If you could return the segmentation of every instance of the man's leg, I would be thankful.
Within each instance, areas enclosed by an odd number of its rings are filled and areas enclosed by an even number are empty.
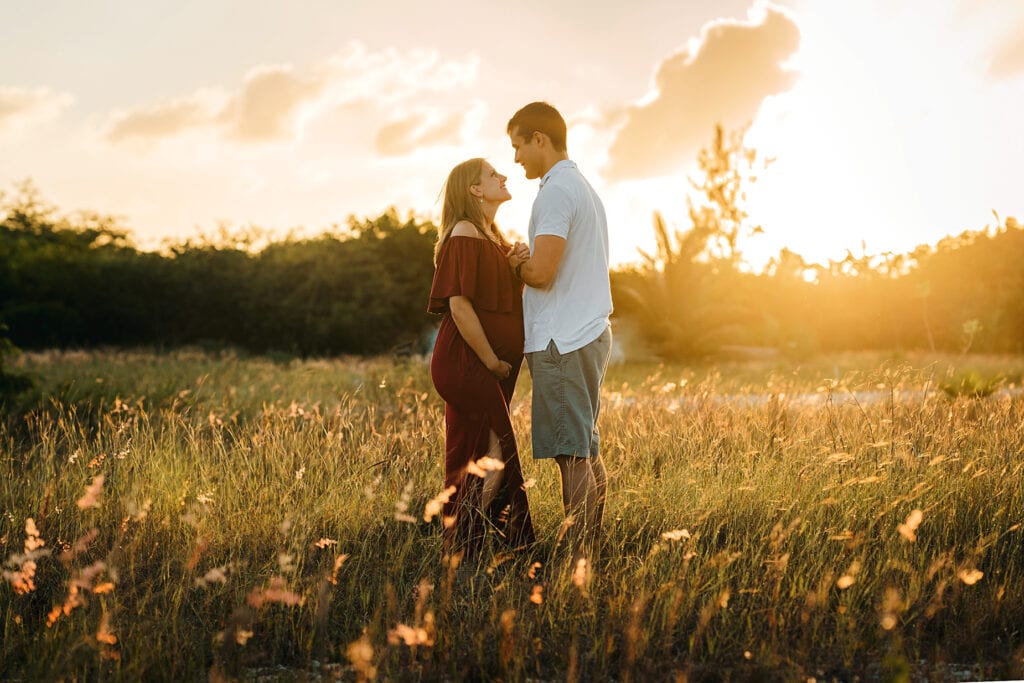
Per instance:
[[[589,555],[592,551],[599,529],[598,515],[603,511],[603,490],[599,487],[593,467],[587,458],[564,456],[556,456],[561,475],[563,506],[567,521],[571,518],[572,522],[566,529],[564,537],[568,542],[574,558]]]
[[[594,536],[595,544],[602,540],[603,526],[603,520],[607,491],[607,473],[600,455],[588,459],[595,483],[596,499],[593,517],[591,524],[594,530]]]

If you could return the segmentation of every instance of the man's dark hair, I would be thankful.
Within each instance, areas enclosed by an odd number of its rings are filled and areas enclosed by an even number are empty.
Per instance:
[[[527,139],[536,131],[547,135],[556,151],[565,153],[566,149],[567,126],[561,114],[552,106],[546,102],[538,101],[529,104],[519,109],[508,122],[507,131],[508,135],[517,135]]]

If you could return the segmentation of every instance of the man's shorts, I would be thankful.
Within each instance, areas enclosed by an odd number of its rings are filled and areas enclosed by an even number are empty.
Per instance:
[[[599,436],[597,424],[600,407],[600,389],[610,358],[612,336],[609,326],[598,338],[581,348],[561,355],[552,339],[546,350],[526,354],[533,385],[532,420],[533,458],[539,459],[565,455],[580,457],[595,457],[599,455]]]

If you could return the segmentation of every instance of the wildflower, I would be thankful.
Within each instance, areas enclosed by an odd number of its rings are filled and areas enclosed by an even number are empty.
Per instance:
[[[199,588],[204,588],[211,584],[216,583],[226,584],[227,580],[227,575],[230,565],[224,565],[224,566],[212,568],[202,577],[195,579],[195,586]]]
[[[314,545],[319,549],[323,549],[330,546],[335,546],[338,542],[335,540],[327,538],[320,538]]]
[[[394,517],[397,521],[404,522],[413,523],[417,522],[416,518],[408,514],[408,510],[412,491],[413,484],[410,480],[404,487],[399,499],[395,504],[395,511]]]
[[[24,549],[26,553],[31,553],[46,544],[39,536],[39,532],[36,526],[33,518],[26,518],[25,527],[26,539],[24,543]]]
[[[152,499],[146,498],[140,503],[133,501],[129,501],[128,506],[128,512],[132,519],[136,521],[142,521],[147,517],[152,505]]]
[[[105,478],[103,474],[94,477],[92,484],[88,486],[85,493],[77,502],[78,507],[82,509],[93,508],[99,508],[101,504],[99,500]]]
[[[906,608],[899,590],[895,588],[887,588],[884,600],[880,610],[881,614],[880,620],[880,624],[883,629],[888,631],[894,629],[898,623],[898,615]]]
[[[430,646],[434,643],[433,639],[430,635],[427,630],[421,627],[412,627],[399,623],[396,627],[388,632],[388,642],[391,644],[397,644],[404,642],[407,646],[424,645]]]
[[[96,637],[97,641],[109,645],[116,645],[117,641],[117,637],[110,631],[109,615],[104,612]]]
[[[469,473],[482,478],[486,477],[487,472],[492,471],[499,471],[505,469],[505,462],[488,456],[484,456],[467,464],[466,471]]]
[[[96,528],[92,528],[85,534],[79,538],[68,548],[61,553],[58,558],[62,563],[66,565],[78,555],[85,552],[89,546],[99,535],[99,530]]]
[[[329,580],[333,585],[337,585],[337,575],[339,570],[341,566],[348,557],[348,554],[342,554],[337,556],[336,556],[331,576]]]
[[[513,655],[514,647],[514,632],[516,609],[505,609],[500,616],[500,621],[502,632],[502,638],[500,648],[500,653],[502,665],[507,666]]]
[[[534,585],[532,589],[531,595],[529,599],[533,603],[538,605],[542,604],[543,600],[543,586],[539,585]]]
[[[69,591],[63,603],[54,607],[48,614],[46,623],[47,627],[52,627],[60,617],[70,615],[73,610],[86,604],[83,591],[89,590],[95,593],[104,593],[111,592],[115,585],[111,582],[104,582],[93,585],[95,579],[108,568],[104,561],[97,561],[74,575],[68,583]]]
[[[248,605],[255,609],[259,609],[268,603],[279,603],[289,606],[298,606],[304,604],[305,599],[296,593],[287,589],[286,580],[280,577],[272,577],[269,586],[263,589],[255,589],[249,593],[246,599]]]
[[[46,544],[40,537],[33,518],[27,518],[25,525],[26,538],[23,545],[24,553],[12,555],[8,560],[8,565],[12,567],[13,571],[3,571],[3,577],[9,581],[17,594],[26,594],[35,590],[34,578],[37,568],[36,558],[46,555],[50,552],[40,549]]]
[[[528,578],[532,580],[536,578],[537,570],[541,568],[542,564],[539,562],[533,562],[530,567],[528,573]]]
[[[920,524],[923,518],[923,512],[919,509],[914,509],[907,517],[904,523],[898,525],[898,533],[908,542],[914,542],[916,539],[916,531]]]
[[[856,580],[856,575],[861,568],[861,563],[856,560],[851,564],[847,570],[837,581],[837,586],[840,590],[844,590],[854,584]]]
[[[444,505],[450,501],[450,497],[456,492],[457,487],[453,485],[448,487],[436,497],[427,502],[424,511],[424,521],[431,522],[433,518],[441,513]]]
[[[585,558],[580,558],[577,562],[572,577],[573,583],[582,590],[584,590],[590,573],[588,562]]]
[[[687,540],[691,538],[691,535],[689,531],[685,529],[679,529],[675,530],[669,531],[661,533],[661,539],[672,541]]]
[[[349,644],[346,650],[346,654],[353,667],[356,671],[360,681],[371,680],[376,677],[377,671],[373,663],[374,652],[372,644],[367,634],[365,632],[359,639]]]
[[[364,489],[364,494],[367,498],[371,500],[375,498],[376,494],[376,489],[382,481],[381,475],[377,475],[373,481],[368,485]]]
[[[966,585],[970,586],[976,584],[984,575],[984,573],[974,568],[970,569],[962,569],[957,573],[957,577]]]

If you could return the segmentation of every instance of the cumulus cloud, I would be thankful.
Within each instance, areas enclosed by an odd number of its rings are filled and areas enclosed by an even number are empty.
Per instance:
[[[290,138],[295,135],[298,114],[304,104],[315,102],[326,86],[324,78],[302,78],[295,75],[290,67],[261,67],[249,72],[240,91],[234,96],[218,118],[220,122],[225,123],[230,136],[244,142],[258,142]]]
[[[246,144],[294,140],[301,135],[304,123],[327,111],[356,102],[371,101],[382,107],[395,106],[425,93],[440,93],[463,87],[476,80],[479,64],[478,57],[471,55],[462,60],[442,60],[437,51],[388,49],[372,53],[357,43],[353,43],[325,60],[300,71],[291,65],[259,66],[251,69],[238,86],[225,92],[202,91],[156,104],[111,114],[106,125],[106,138],[114,143],[134,138],[148,143],[198,129],[212,129],[219,137]],[[404,139],[415,144],[436,136],[444,142],[459,134],[464,117],[453,115],[440,120],[430,117],[411,123],[403,139],[401,126],[383,136],[385,149],[400,149]]]
[[[716,122],[731,127],[743,126],[752,121],[765,97],[789,90],[796,76],[781,65],[799,48],[800,30],[789,16],[772,6],[761,6],[753,11],[747,21],[719,20],[703,26],[699,39],[681,51],[666,58],[656,69],[653,92],[643,101],[627,108],[624,124],[617,132],[610,148],[606,175],[615,180],[650,177],[670,173],[694,158],[699,149],[709,141]]]
[[[1024,24],[1020,24],[998,44],[988,71],[989,76],[996,79],[1003,79],[1012,78],[1024,73]]]
[[[378,153],[384,156],[400,156],[409,154],[420,148],[439,145],[460,143],[463,138],[462,134],[467,122],[469,111],[461,110],[447,115],[418,112],[395,120],[382,127],[378,132],[375,142]]]
[[[73,98],[68,94],[55,92],[46,87],[34,88],[0,87],[0,134],[11,133],[23,130],[34,122],[53,119],[65,108],[73,102]]]
[[[211,125],[217,115],[217,109],[200,97],[194,96],[189,98],[167,101],[149,107],[111,115],[106,134],[107,139],[112,142],[121,142],[134,138],[149,140],[177,135],[191,128]]]

